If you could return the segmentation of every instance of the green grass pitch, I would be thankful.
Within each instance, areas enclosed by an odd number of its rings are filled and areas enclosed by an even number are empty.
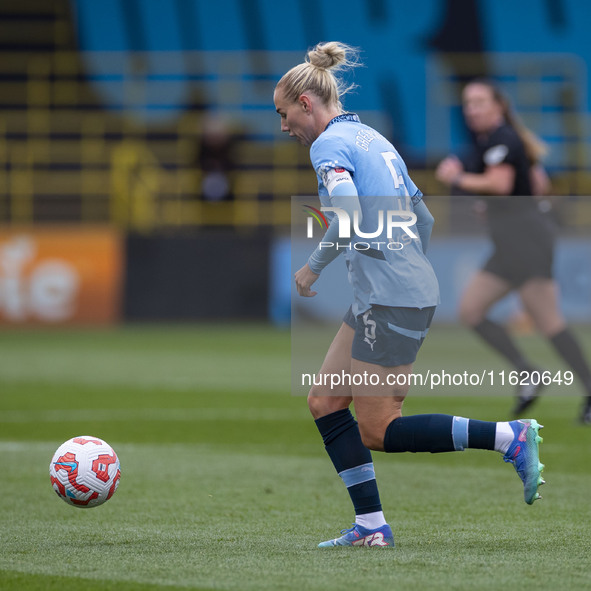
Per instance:
[[[374,454],[384,509],[394,531],[397,549],[316,549],[317,542],[335,536],[354,519],[346,491],[327,458],[303,398],[290,395],[290,339],[287,331],[256,325],[211,324],[195,326],[131,326],[113,330],[1,331],[0,339],[0,589],[5,590],[253,590],[412,589],[471,590],[513,588],[565,590],[591,588],[591,428],[576,424],[582,393],[579,385],[550,387],[531,413],[544,425],[541,458],[546,465],[544,499],[529,507],[523,502],[522,485],[514,471],[498,454],[471,450],[453,454]],[[51,491],[47,465],[58,445],[74,435],[93,435],[106,439],[118,452],[122,466],[122,482],[114,498],[101,507],[85,510],[68,506]],[[487,420],[506,420],[513,388],[440,388],[436,393],[414,388],[405,405],[405,413],[443,412]],[[415,370],[479,371],[503,369],[503,364],[463,329],[434,326],[419,356]],[[542,366],[555,370],[564,369],[546,342],[528,335],[519,341]],[[591,329],[575,329],[591,354]]]

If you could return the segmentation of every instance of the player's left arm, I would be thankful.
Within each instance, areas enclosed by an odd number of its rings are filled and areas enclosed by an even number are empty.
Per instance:
[[[428,247],[434,223],[434,218],[422,199],[414,204],[414,212],[417,217],[416,225],[424,255],[426,254]]]

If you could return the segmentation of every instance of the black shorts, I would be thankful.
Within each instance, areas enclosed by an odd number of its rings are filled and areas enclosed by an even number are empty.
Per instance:
[[[355,330],[352,348],[352,357],[358,360],[386,367],[393,367],[413,363],[429,329],[435,310],[435,306],[424,308],[393,307],[374,305],[366,312],[355,318],[350,307],[342,321]]]
[[[506,217],[490,220],[491,234],[494,245],[494,252],[485,264],[483,269],[507,281],[515,288],[519,287],[528,280],[535,278],[546,278],[551,279],[553,275],[553,266],[555,238],[554,228],[544,216],[536,213],[524,216]]]

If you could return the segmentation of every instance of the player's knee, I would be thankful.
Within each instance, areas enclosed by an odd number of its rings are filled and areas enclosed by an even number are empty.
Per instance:
[[[396,408],[401,408],[402,404],[408,393],[410,389],[410,379],[407,374],[405,378],[398,378],[397,383],[392,386],[389,391],[389,395],[393,397],[397,400]]]
[[[401,409],[403,399],[401,399],[399,408],[379,416],[375,415],[371,416],[358,415],[357,417],[361,438],[363,443],[368,449],[376,451],[384,451],[384,440],[388,427],[393,421],[402,416]]]
[[[383,445],[384,441],[385,429],[381,428],[377,425],[365,425],[360,422],[359,428],[362,441],[365,447],[374,451],[383,451],[384,447]]]
[[[316,419],[338,411],[348,407],[350,403],[350,398],[337,396],[315,395],[311,391],[307,400],[309,409],[314,419]]]
[[[475,327],[483,320],[485,315],[484,311],[473,305],[467,302],[461,302],[459,309],[459,317],[462,324],[469,327]]]
[[[537,329],[544,337],[550,339],[562,332],[567,328],[565,320],[560,315],[550,315],[545,318],[534,318],[534,322]]]

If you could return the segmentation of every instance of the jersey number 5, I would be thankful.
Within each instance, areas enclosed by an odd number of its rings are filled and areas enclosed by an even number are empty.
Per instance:
[[[405,196],[409,195],[408,191],[404,183],[404,180],[402,174],[399,174],[394,165],[394,160],[398,160],[397,155],[393,152],[388,151],[380,153],[384,160],[389,170],[393,180],[396,189],[402,188]]]

